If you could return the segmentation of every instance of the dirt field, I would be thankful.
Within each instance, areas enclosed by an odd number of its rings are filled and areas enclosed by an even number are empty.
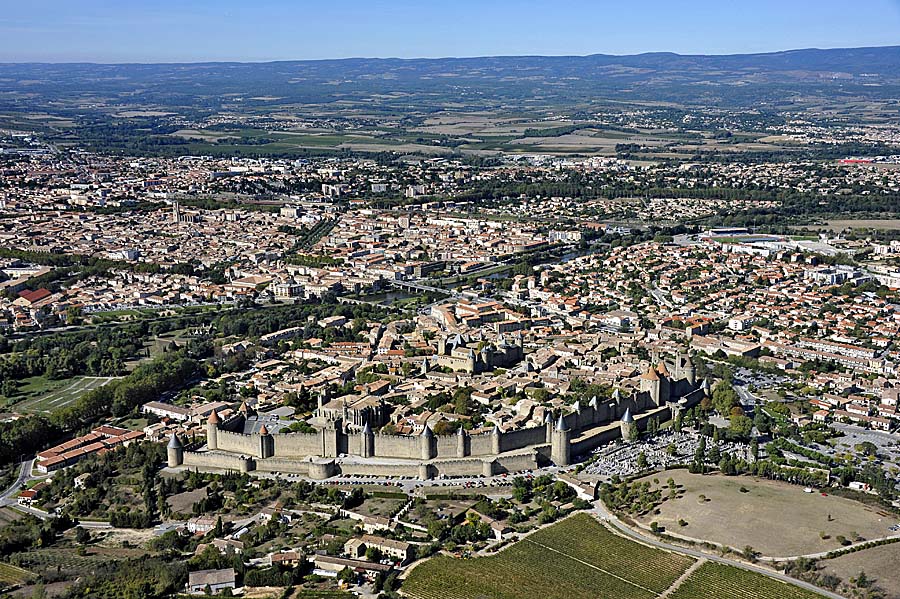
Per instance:
[[[167,499],[167,503],[172,510],[179,513],[190,514],[192,509],[193,504],[199,501],[207,496],[206,486],[193,491],[185,492],[174,495]]]
[[[848,554],[835,559],[822,562],[825,567],[825,571],[836,575],[846,582],[858,576],[861,571],[865,572],[866,576],[885,592],[887,597],[900,597],[900,571],[897,567],[897,559],[900,554],[900,546],[893,544]]]
[[[826,222],[830,229],[834,231],[841,231],[847,228],[856,229],[867,229],[896,230],[900,229],[900,220],[830,220]]]
[[[818,493],[804,493],[803,487],[748,477],[728,477],[716,475],[693,475],[684,470],[675,470],[651,476],[643,480],[658,479],[663,487],[670,476],[684,489],[683,497],[665,502],[659,507],[660,515],[650,514],[640,520],[645,525],[655,521],[672,533],[728,545],[740,549],[748,545],[766,556],[781,557],[809,554],[836,549],[840,546],[836,538],[839,534],[849,539],[857,534],[869,540],[891,535],[890,526],[897,523],[896,519],[876,512],[871,508],[851,500]],[[687,521],[686,527],[678,525],[679,518]],[[700,501],[699,495],[705,495],[707,501]],[[821,531],[829,538],[821,538]],[[749,492],[741,493],[742,486]]]
[[[117,557],[133,557],[140,554],[140,550],[122,548],[122,542],[128,542],[131,547],[141,547],[155,536],[152,529],[141,530],[135,529],[103,529],[101,530],[91,530],[91,535],[96,541],[97,546],[94,550],[99,553],[105,553],[108,555],[107,549],[113,549],[120,553]]]

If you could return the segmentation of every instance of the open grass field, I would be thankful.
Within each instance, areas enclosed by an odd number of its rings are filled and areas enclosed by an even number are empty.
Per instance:
[[[897,566],[897,560],[900,553],[900,545],[894,544],[862,550],[820,562],[824,572],[836,575],[846,583],[855,578],[862,572],[879,588],[883,590],[887,597],[900,597],[900,570]]]
[[[669,597],[673,599],[723,599],[730,598],[753,599],[811,599],[822,598],[819,594],[768,577],[763,575],[723,564],[706,562],[687,577]]]
[[[672,533],[742,549],[748,545],[765,556],[779,557],[811,554],[840,548],[837,536],[853,538],[857,535],[869,540],[891,535],[889,527],[897,521],[872,507],[847,499],[819,493],[805,493],[803,488],[785,483],[747,477],[728,477],[717,475],[693,475],[684,470],[673,470],[653,475],[642,480],[658,479],[663,487],[671,476],[684,492],[679,499],[665,501],[659,508],[659,514],[649,514],[639,520],[645,526],[655,521]],[[779,522],[779,534],[772,534],[768,523]],[[687,522],[686,526],[679,526],[680,518]],[[700,495],[704,495],[708,501],[700,501]]]
[[[62,382],[57,385],[55,381],[45,387],[33,390],[29,398],[19,402],[15,405],[16,411],[27,413],[48,413],[72,403],[90,390],[107,384],[114,379],[107,377],[78,377]]]
[[[652,599],[668,589],[693,563],[692,558],[644,546],[614,534],[587,514],[577,514],[557,524],[539,531],[493,556],[463,560],[441,555],[417,566],[403,585],[403,592],[417,599],[635,599]]]

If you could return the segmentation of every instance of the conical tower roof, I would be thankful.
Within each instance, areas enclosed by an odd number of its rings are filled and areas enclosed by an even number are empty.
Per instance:
[[[268,428],[267,428],[265,424],[263,424],[260,429],[259,433],[261,436],[265,436],[269,434]]]
[[[216,410],[213,410],[210,414],[208,418],[208,423],[211,424],[218,424],[222,421],[221,420]]]
[[[655,368],[651,366],[646,373],[642,374],[640,378],[645,380],[658,381],[659,379],[659,374]]]
[[[429,438],[434,436],[434,434],[431,428],[427,423],[423,429],[422,436],[427,437]]]
[[[368,435],[369,435],[373,434],[369,423],[367,419],[364,424],[363,430],[363,434]]]
[[[627,423],[632,423],[635,421],[634,420],[631,413],[630,408],[626,408],[626,410],[622,417],[622,422]]]
[[[659,375],[664,376],[669,376],[669,373],[665,364],[664,361],[660,361],[656,369]]]
[[[170,438],[167,447],[171,449],[179,449],[183,448],[183,445],[177,434],[173,433]]]
[[[564,417],[562,413],[560,413],[560,415],[556,425],[556,430],[559,431],[567,431],[568,429]]]

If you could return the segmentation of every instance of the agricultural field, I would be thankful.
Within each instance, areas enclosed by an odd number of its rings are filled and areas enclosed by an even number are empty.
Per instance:
[[[652,548],[630,541],[613,533],[586,514],[578,514],[538,532],[493,556],[462,560],[443,555],[433,558],[415,568],[403,585],[404,592],[417,599],[471,599],[478,597],[497,599],[596,599],[605,597],[619,599],[653,599],[670,587],[694,562],[691,558]]]
[[[146,553],[143,549],[121,547],[121,542],[119,547],[111,547],[93,546],[89,547],[84,555],[79,555],[73,547],[64,546],[35,549],[25,552],[13,554],[9,557],[11,562],[34,573],[49,572],[75,577],[91,573],[101,566],[111,561],[138,557]],[[147,537],[151,536],[153,531],[148,531]]]
[[[36,577],[30,572],[21,568],[5,563],[0,563],[0,589],[6,588],[23,584]]]
[[[805,493],[803,488],[785,483],[747,477],[729,477],[717,475],[693,475],[684,470],[670,470],[641,479],[645,481],[658,480],[663,487],[671,477],[682,491],[678,499],[664,501],[658,508],[659,514],[652,513],[638,519],[645,527],[655,521],[669,533],[731,546],[740,550],[749,545],[764,556],[787,557],[833,550],[840,547],[839,535],[851,540],[860,537],[871,540],[891,535],[890,526],[896,523],[896,518],[875,508],[849,499],[818,493]],[[769,528],[759,523],[780,522],[782,534],[772,535]]]
[[[15,411],[26,413],[48,413],[66,406],[72,403],[91,390],[107,384],[113,379],[109,377],[78,377],[57,383],[55,380],[45,386],[33,390],[28,398],[15,404]],[[20,388],[20,392],[27,390]]]
[[[23,514],[13,509],[7,507],[5,508],[0,508],[0,527],[5,526],[22,518]]]
[[[719,563],[706,562],[698,568],[669,595],[672,599],[719,599],[727,597],[740,597],[744,599],[820,599],[822,595],[768,577],[764,575]]]

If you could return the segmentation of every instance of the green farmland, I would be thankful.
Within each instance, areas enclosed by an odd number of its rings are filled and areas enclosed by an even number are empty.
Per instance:
[[[703,564],[685,578],[681,578],[695,562],[693,558],[640,544],[614,533],[587,514],[578,514],[559,523],[539,531],[494,555],[469,559],[458,559],[445,555],[435,557],[414,568],[402,588],[405,594],[418,599],[654,599],[663,595],[680,599],[747,597],[751,599],[812,599],[819,595],[768,578],[762,575],[726,566]],[[741,594],[752,588],[753,595]]]
[[[819,594],[759,574],[723,564],[708,562],[696,569],[679,587],[670,597],[674,599],[718,599],[730,597],[737,597],[749,599],[813,599],[822,598]]]
[[[440,556],[416,567],[402,587],[404,592],[418,599],[473,599],[477,597],[496,599],[600,599],[652,599],[668,588],[693,563],[693,559],[634,543],[611,532],[588,515],[579,514],[538,532],[494,556],[464,560]]]
[[[58,383],[56,381],[41,390],[36,389],[28,398],[16,403],[14,410],[25,413],[48,413],[72,403],[91,390],[109,383],[112,379],[108,377],[79,377]]]

